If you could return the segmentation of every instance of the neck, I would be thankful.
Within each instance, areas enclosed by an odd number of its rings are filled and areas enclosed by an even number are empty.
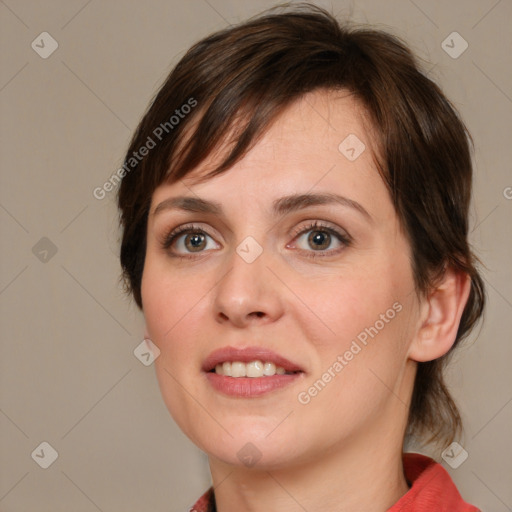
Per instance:
[[[377,442],[368,442],[368,437],[360,436],[361,441],[366,437],[366,442],[346,441],[342,447],[334,447],[316,458],[290,468],[285,468],[262,470],[253,468],[235,467],[225,464],[217,459],[209,458],[218,512],[233,512],[243,510],[249,512],[277,511],[284,512],[318,512],[328,510],[335,512],[380,512],[388,509],[409,490],[403,472],[401,442],[397,445],[387,436]]]

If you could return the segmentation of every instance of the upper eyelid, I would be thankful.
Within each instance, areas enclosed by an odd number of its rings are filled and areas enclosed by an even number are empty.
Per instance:
[[[332,223],[328,221],[318,220],[309,221],[304,221],[308,224],[294,230],[293,231],[293,236],[296,237],[304,233],[315,229],[320,230],[324,230],[328,231],[345,238],[351,238],[349,234],[343,228],[336,226]]]
[[[205,233],[208,237],[215,238],[208,231],[208,230],[196,224],[192,223],[187,223],[176,227],[170,230],[165,231],[159,238],[163,246],[167,248],[168,244],[170,247],[171,239],[173,244],[178,237],[182,237],[182,236],[191,232],[198,231]]]
[[[317,228],[322,229],[331,230],[335,232],[342,231],[341,235],[349,236],[345,229],[337,226],[333,223],[329,221],[317,219],[311,220],[303,220],[302,222],[307,224],[292,230],[292,235],[295,236],[305,231]],[[210,236],[214,236],[208,232],[209,227],[205,228],[200,223],[192,222],[180,225],[170,230],[166,230],[163,237],[167,237],[174,233],[179,234],[188,231],[203,231]],[[218,232],[218,229],[212,228],[213,229]]]

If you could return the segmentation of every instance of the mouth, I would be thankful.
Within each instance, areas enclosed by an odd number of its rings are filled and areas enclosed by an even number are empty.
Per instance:
[[[260,347],[250,347],[243,349],[236,349],[232,347],[226,347],[213,352],[204,362],[202,369],[206,374],[208,381],[215,390],[221,393],[232,397],[245,398],[257,397],[282,388],[304,376],[305,372],[303,368],[274,352]]]

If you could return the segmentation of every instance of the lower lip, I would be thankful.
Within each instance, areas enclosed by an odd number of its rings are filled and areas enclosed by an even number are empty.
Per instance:
[[[238,377],[236,378],[220,375],[213,372],[207,372],[206,377],[214,389],[226,395],[247,398],[260,396],[284,387],[290,384],[303,376],[302,372],[292,374],[288,374],[260,377]]]

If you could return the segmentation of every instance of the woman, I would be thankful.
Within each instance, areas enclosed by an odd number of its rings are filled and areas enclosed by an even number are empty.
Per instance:
[[[155,366],[164,401],[181,430],[208,456],[213,485],[190,510],[247,511],[476,511],[475,507],[464,502],[444,468],[424,455],[403,453],[404,441],[411,439],[447,447],[461,431],[461,419],[441,375],[449,355],[479,320],[484,308],[484,291],[467,238],[472,172],[467,130],[439,88],[420,72],[410,51],[394,37],[380,31],[342,26],[321,8],[306,4],[261,16],[210,36],[192,47],[171,73],[139,125],[126,156],[119,196],[122,229],[121,261],[127,286],[144,315],[148,337],[160,351]]]

